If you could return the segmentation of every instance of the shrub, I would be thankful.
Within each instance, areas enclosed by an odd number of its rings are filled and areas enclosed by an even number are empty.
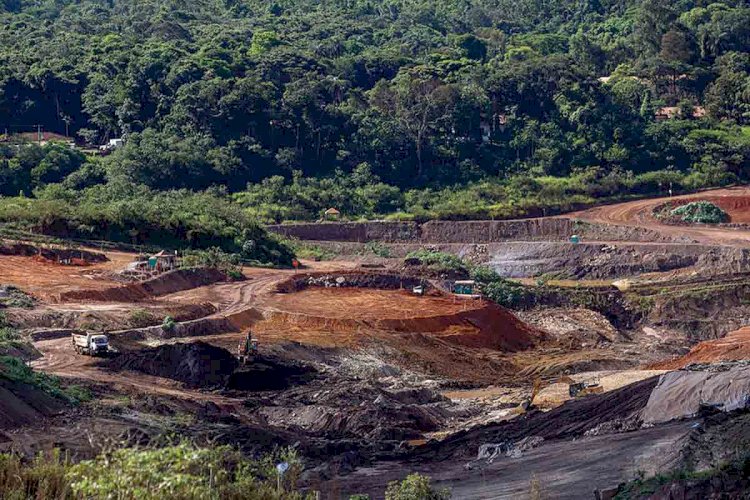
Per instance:
[[[166,332],[173,332],[176,326],[176,322],[175,321],[171,316],[168,315],[164,317],[162,324],[162,329]]]
[[[0,307],[34,308],[35,303],[33,298],[14,286],[0,286]]]
[[[425,249],[422,249],[408,253],[405,259],[415,259],[421,262],[421,264],[426,266],[433,270],[440,272],[444,272],[455,271],[463,273],[468,273],[468,269],[463,260],[455,255],[443,252]]]
[[[135,309],[129,314],[128,323],[134,328],[141,328],[149,326],[154,324],[158,321],[152,312],[144,309]]]
[[[20,335],[18,331],[13,328],[9,327],[4,327],[0,326],[0,350],[4,350],[9,348],[18,347],[22,344],[22,340]],[[0,319],[0,325],[2,322]]]
[[[702,223],[713,224],[725,222],[729,220],[728,214],[711,202],[705,201],[698,201],[686,204],[671,210],[670,215],[678,217],[683,221],[693,223]]]
[[[402,482],[394,481],[390,482],[386,491],[385,496],[386,500],[446,500],[451,497],[450,493],[447,489],[437,490],[431,486],[429,477],[416,473],[408,475]]]
[[[232,273],[241,275],[241,260],[239,255],[227,253],[217,247],[213,247],[206,250],[194,250],[186,252],[183,258],[182,263],[183,267],[205,267],[218,269],[228,274]]]
[[[489,283],[482,286],[482,292],[485,297],[504,307],[511,308],[518,308],[527,305],[531,297],[529,293],[522,285],[508,280],[501,279],[501,280]]]

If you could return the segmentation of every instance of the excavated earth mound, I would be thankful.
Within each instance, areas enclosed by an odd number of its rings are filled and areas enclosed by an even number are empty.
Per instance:
[[[677,202],[673,202],[655,207],[653,212],[658,212],[666,206],[673,208],[693,202],[706,201],[716,205],[729,215],[731,223],[741,224],[750,223],[750,197],[746,196],[738,196],[704,196],[692,198],[682,198]]]
[[[338,335],[355,335],[360,331],[374,330],[410,334],[420,333],[434,336],[451,343],[465,346],[515,352],[531,347],[544,335],[520,320],[509,311],[488,301],[457,298],[450,296],[417,296],[408,291],[352,288],[326,288],[312,287],[293,294],[278,293],[268,301],[267,319],[277,324],[285,323],[310,329],[326,329]]]
[[[372,443],[395,442],[423,437],[424,433],[440,430],[454,414],[448,408],[448,400],[432,390],[424,389],[407,389],[390,391],[367,382],[342,381],[335,384],[327,383],[298,388],[275,397],[273,401],[259,402],[259,412],[269,424],[276,427],[295,428],[311,436],[333,439],[347,439],[364,440]]]
[[[148,349],[124,353],[108,362],[110,368],[116,370],[127,370],[140,372],[155,376],[172,379],[182,382],[191,387],[223,387],[237,367],[238,363],[235,357],[227,350],[202,342],[163,345]]]
[[[265,356],[255,358],[252,362],[234,372],[228,379],[227,388],[236,390],[251,391],[261,391],[282,390],[292,386],[307,383],[315,377],[316,371],[310,367],[295,363],[288,362],[275,357]]]
[[[212,284],[226,279],[226,275],[221,270],[210,268],[194,268],[192,269],[180,269],[168,272],[146,281],[100,290],[76,290],[62,293],[59,297],[60,302],[79,301],[134,302],[178,292]]]
[[[683,368],[691,364],[704,363],[713,363],[723,361],[736,361],[750,359],[750,327],[744,327],[726,335],[724,338],[702,342],[693,347],[688,354],[669,361],[661,362],[651,366],[655,369],[663,369],[670,370]]]

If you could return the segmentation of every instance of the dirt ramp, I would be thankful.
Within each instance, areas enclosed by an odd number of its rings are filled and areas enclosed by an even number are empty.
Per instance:
[[[191,269],[181,269],[165,273],[157,277],[138,283],[98,290],[76,290],[63,293],[59,295],[59,302],[82,301],[128,302],[140,301],[212,284],[226,279],[226,275],[217,269],[207,268],[195,268]]]
[[[127,352],[108,362],[109,367],[115,370],[125,370],[141,372],[146,374],[179,381],[191,387],[223,387],[237,367],[238,363],[235,357],[227,350],[201,342],[164,345],[139,351]]]

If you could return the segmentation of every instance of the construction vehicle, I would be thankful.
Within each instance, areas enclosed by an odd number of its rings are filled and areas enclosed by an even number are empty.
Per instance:
[[[600,385],[598,381],[584,381],[582,382],[569,384],[569,395],[573,398],[581,397],[586,396],[592,394],[598,394],[604,392],[604,388]]]
[[[75,333],[72,334],[72,342],[75,350],[78,354],[91,355],[89,356],[106,355],[109,351],[108,337],[105,333],[97,334],[88,332],[83,334]]]
[[[529,411],[535,407],[534,400],[541,390],[546,387],[553,384],[568,384],[568,392],[571,398],[578,398],[594,394],[599,394],[604,392],[604,388],[600,384],[599,380],[595,379],[581,382],[576,382],[569,376],[565,375],[552,380],[543,380],[537,377],[534,381],[531,395],[523,400],[518,408],[518,412],[522,414]]]
[[[248,330],[246,336],[238,345],[238,352],[237,356],[240,363],[244,365],[251,363],[257,354],[258,348],[258,341],[252,338],[252,331]]]

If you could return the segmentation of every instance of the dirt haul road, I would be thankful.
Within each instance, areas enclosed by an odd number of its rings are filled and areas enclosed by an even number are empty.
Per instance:
[[[750,230],[730,227],[678,226],[662,223],[653,216],[653,209],[668,202],[686,202],[704,200],[715,203],[729,214],[732,223],[744,223],[750,221],[750,187],[737,187],[707,191],[703,193],[643,200],[596,207],[581,211],[567,214],[561,217],[578,219],[591,222],[614,224],[648,228],[676,238],[689,238],[703,244],[716,245],[744,246],[750,244]]]
[[[214,394],[185,388],[180,383],[163,378],[151,376],[135,372],[115,372],[99,366],[102,360],[98,358],[80,355],[73,350],[70,339],[66,338],[47,340],[35,343],[35,347],[44,355],[31,363],[32,367],[41,371],[63,377],[90,381],[99,384],[103,384],[128,394],[133,393],[144,393],[214,403],[224,409],[235,412],[241,409],[243,400],[221,396]]]

